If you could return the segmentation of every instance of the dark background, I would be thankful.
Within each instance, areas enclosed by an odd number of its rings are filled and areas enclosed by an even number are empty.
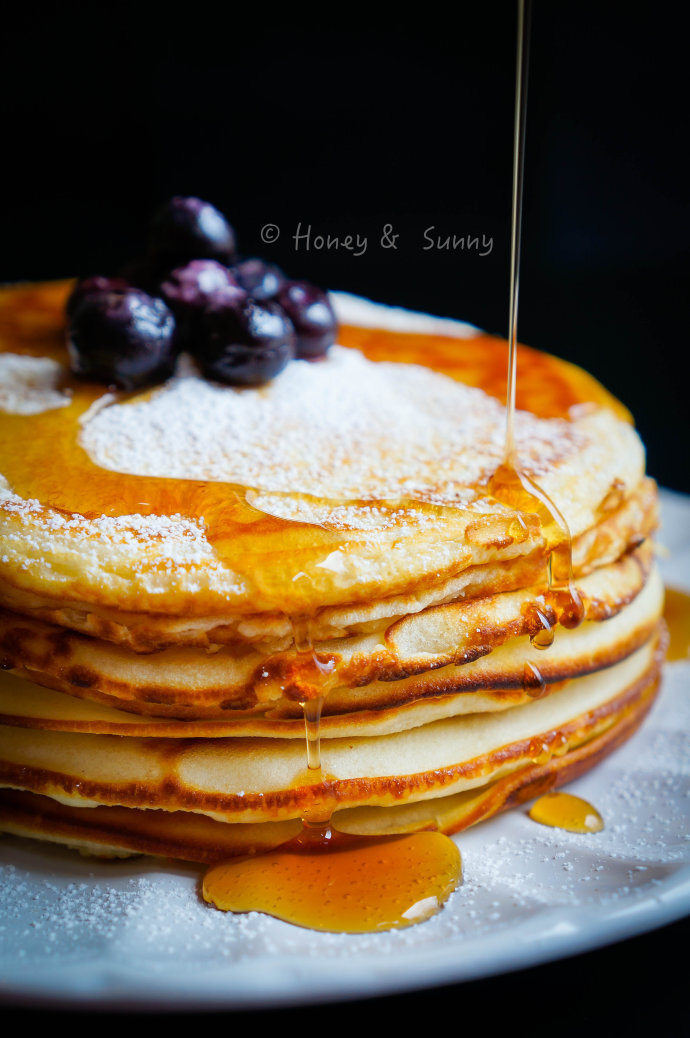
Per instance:
[[[150,212],[172,193],[196,194],[217,204],[235,225],[243,254],[264,254],[295,275],[386,302],[462,318],[498,334],[507,334],[515,26],[514,3],[497,2],[415,10],[408,19],[374,22],[348,7],[277,20],[267,9],[155,8],[131,3],[24,9],[4,16],[0,59],[3,208],[0,280],[53,278],[113,269],[141,249]],[[675,4],[537,3],[533,6],[519,333],[521,340],[586,366],[631,408],[648,449],[650,471],[666,486],[689,492],[686,305],[690,270],[687,135],[687,43]],[[463,1020],[463,1006],[490,1009],[486,1022],[500,1023],[514,997],[536,1030],[604,1025],[654,1017],[665,1036],[684,1010],[676,955],[690,935],[685,921],[655,935],[534,972],[375,1003],[385,1014],[427,1005],[439,1022],[449,1010]],[[366,254],[296,249],[292,238],[299,224],[317,234],[368,236]],[[424,250],[423,229],[433,225],[439,233],[493,238],[491,254]],[[281,228],[278,243],[262,245],[260,228],[270,222]],[[385,223],[398,235],[396,250],[379,246]]]
[[[504,1],[457,6],[457,26],[439,12],[378,24],[350,17],[343,28],[327,28],[315,18],[277,20],[266,13],[210,10],[176,12],[129,3],[104,8],[82,4],[10,15],[4,27],[2,64],[3,210],[0,279],[47,278],[114,269],[141,248],[150,211],[173,193],[198,194],[222,208],[236,228],[243,253],[270,256],[294,275],[389,302],[466,319],[494,333],[507,334],[515,26],[515,5]],[[552,3],[536,0],[532,20],[519,337],[585,366],[631,407],[649,451],[649,470],[665,485],[689,492],[686,303],[690,279],[686,41],[673,4]],[[365,255],[294,247],[298,225],[314,234],[365,234],[370,242]],[[423,249],[425,227],[440,233],[493,238],[491,254]],[[260,229],[270,221],[282,230],[278,243],[262,245]],[[379,245],[385,223],[398,235],[396,250]]]

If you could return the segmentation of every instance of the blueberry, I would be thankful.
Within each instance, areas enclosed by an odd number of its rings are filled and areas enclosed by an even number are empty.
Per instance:
[[[66,303],[66,316],[71,317],[83,299],[88,295],[110,291],[121,291],[126,289],[130,286],[124,278],[96,275],[78,279]]]
[[[230,269],[213,260],[197,259],[173,270],[162,280],[160,287],[161,296],[176,315],[202,310],[217,301],[221,303],[228,289],[235,289],[239,287]]]
[[[248,386],[265,383],[280,373],[294,356],[294,329],[281,307],[272,302],[259,303],[244,294],[208,309],[203,314],[199,339],[196,346],[195,354],[205,376],[231,384]]]
[[[238,283],[253,298],[260,301],[275,298],[287,280],[282,270],[275,265],[256,258],[251,258],[241,261],[232,268],[232,272]]]
[[[172,198],[155,213],[150,225],[149,238],[149,253],[170,269],[184,264],[193,259],[213,259],[228,265],[234,261],[236,253],[235,232],[223,215],[211,204],[195,197],[176,196]]]
[[[296,335],[296,357],[303,359],[313,359],[325,356],[326,352],[335,341],[337,333],[337,319],[327,294],[319,288],[307,282],[299,281],[287,282],[278,294],[277,301],[284,310],[294,326]]]
[[[220,306],[238,296],[244,298],[245,294],[239,287],[230,270],[215,260],[192,260],[184,266],[171,271],[160,284],[159,293],[175,316],[177,327],[177,345],[179,349],[194,350],[194,344],[203,312],[212,306]]]
[[[175,328],[174,316],[162,300],[150,296],[138,289],[130,288],[87,294],[76,307],[72,315],[68,331],[68,348],[73,372],[81,376],[129,390],[165,378],[172,372],[175,358],[174,342]]]

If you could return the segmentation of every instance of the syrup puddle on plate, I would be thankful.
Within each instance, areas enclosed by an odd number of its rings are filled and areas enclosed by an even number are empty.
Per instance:
[[[437,912],[460,883],[462,870],[460,853],[451,839],[438,832],[423,832],[406,835],[365,837],[338,833],[327,824],[316,826],[305,824],[300,835],[273,851],[212,866],[204,876],[202,890],[204,899],[221,909],[236,912],[260,911],[298,925],[321,931],[359,933],[402,928],[427,919]]]
[[[664,617],[669,631],[669,644],[666,657],[669,662],[690,659],[690,593],[680,590],[666,587],[665,592]]]
[[[571,794],[562,792],[553,792],[540,797],[533,805],[528,813],[529,817],[540,824],[555,828],[559,828],[574,833],[594,833],[604,830],[604,822],[600,812],[587,801]]]

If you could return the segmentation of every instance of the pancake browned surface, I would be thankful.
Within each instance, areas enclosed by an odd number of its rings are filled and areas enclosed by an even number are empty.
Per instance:
[[[204,860],[278,843],[315,803],[334,811],[335,824],[361,832],[434,826],[455,832],[541,788],[576,776],[633,732],[651,703],[660,674],[662,590],[649,541],[657,521],[656,486],[645,474],[643,448],[624,408],[584,372],[555,358],[522,347],[516,435],[520,465],[555,502],[570,526],[574,580],[585,609],[585,622],[569,630],[569,595],[549,595],[546,570],[550,547],[537,515],[516,511],[492,497],[488,482],[503,458],[505,344],[465,326],[436,322],[335,295],[342,322],[340,343],[321,364],[297,361],[262,389],[238,389],[206,381],[187,364],[163,386],[121,398],[70,376],[60,334],[67,284],[6,289],[0,295],[0,357],[5,385],[0,400],[0,655],[8,676],[0,684],[0,782],[5,788],[0,816],[4,828],[107,853],[146,851]],[[325,692],[321,725],[322,770],[314,776],[306,767],[302,702]],[[538,653],[530,640],[546,624],[557,632],[552,648]],[[525,667],[539,663],[540,687],[525,682]]]

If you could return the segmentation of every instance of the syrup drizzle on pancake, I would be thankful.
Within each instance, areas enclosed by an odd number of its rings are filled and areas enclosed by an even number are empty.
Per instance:
[[[529,756],[533,763],[542,765],[548,763],[552,758],[561,756],[567,752],[569,744],[568,737],[562,732],[557,731],[543,737],[536,737],[530,741],[529,748]]]
[[[508,381],[506,409],[506,434],[504,460],[489,481],[489,491],[498,500],[522,512],[535,513],[539,518],[549,550],[547,569],[548,590],[532,610],[541,627],[531,638],[532,645],[539,649],[547,649],[554,641],[553,607],[560,605],[562,612],[560,623],[572,629],[584,621],[585,607],[573,582],[572,567],[572,539],[567,522],[553,501],[521,468],[517,455],[515,439],[515,417],[517,382],[517,338],[523,186],[528,69],[529,33],[529,11],[523,0],[519,0],[514,135],[513,191],[512,201]],[[537,666],[529,662],[525,666],[524,687],[528,694],[542,694],[545,687]]]
[[[540,698],[547,692],[547,683],[538,667],[530,661],[526,661],[524,665],[522,685],[523,689],[527,695],[534,699]]]

